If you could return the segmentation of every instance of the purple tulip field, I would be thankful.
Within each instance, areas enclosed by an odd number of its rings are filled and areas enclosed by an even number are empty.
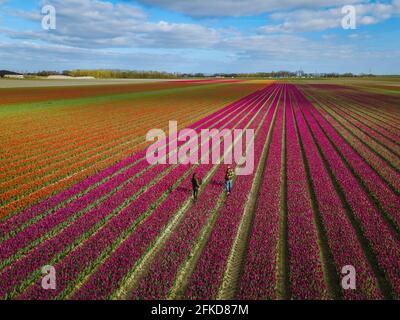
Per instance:
[[[204,129],[254,130],[254,169],[250,175],[234,175],[232,194],[225,191],[225,177],[228,163],[152,164],[146,160],[146,144],[139,144],[122,158],[102,167],[25,205],[19,199],[27,197],[26,190],[12,197],[21,205],[15,209],[5,197],[0,204],[4,211],[0,219],[0,299],[48,300],[57,299],[88,300],[122,299],[127,300],[181,299],[200,300],[232,299],[249,300],[294,299],[352,299],[400,299],[400,95],[349,86],[304,82],[262,81],[217,84],[222,88],[236,88],[245,90],[233,100],[218,95],[213,110],[200,109],[191,119],[189,107],[174,115],[184,126],[199,134]],[[55,271],[55,287],[50,289],[44,287],[44,265]],[[194,172],[202,180],[197,200],[193,200],[191,180]],[[228,147],[248,149],[244,141],[234,139]],[[185,143],[179,139],[167,155],[183,149]],[[119,121],[103,123],[99,115],[98,127],[110,128]],[[188,93],[185,102],[200,105],[206,102],[193,99]],[[46,189],[63,181],[61,175],[56,182],[46,182]],[[2,173],[0,186],[12,179]],[[160,123],[170,121],[167,114],[160,116]],[[23,174],[19,184],[30,183]],[[144,117],[141,121],[154,122],[154,117]],[[173,145],[171,136],[167,136],[164,141]],[[227,149],[220,148],[218,155],[222,157]],[[155,100],[149,98],[148,107],[152,107]],[[49,169],[48,176],[57,170]]]

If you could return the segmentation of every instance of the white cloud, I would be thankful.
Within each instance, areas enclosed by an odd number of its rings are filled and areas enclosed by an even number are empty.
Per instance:
[[[265,59],[282,59],[288,61],[295,61],[298,59],[311,59],[316,56],[320,57],[339,58],[351,58],[354,54],[355,48],[350,45],[345,45],[333,44],[328,41],[313,41],[306,38],[294,35],[284,34],[279,34],[277,35],[267,35],[245,36],[229,39],[224,41],[223,46],[235,52],[239,52],[242,57]]]
[[[262,28],[262,30],[269,33],[286,32],[319,31],[341,27],[341,22],[343,15],[341,11],[341,7],[327,9],[315,10],[306,9],[302,10],[297,10],[290,12],[284,12],[274,13],[270,16],[273,21],[281,21],[280,23],[268,25]],[[389,4],[379,3],[361,4],[355,5],[356,13],[356,21],[358,26],[377,24],[390,18],[398,12],[398,5],[400,1],[396,3],[387,3]]]
[[[215,17],[220,16],[242,16],[258,14],[272,12],[278,10],[283,10],[301,8],[306,8],[325,7],[349,4],[363,2],[363,0],[138,0],[139,2],[150,5],[160,6],[168,9],[187,14],[194,17],[209,16]]]
[[[148,21],[145,13],[139,8],[126,4],[114,4],[110,2],[95,0],[54,0],[50,1],[43,1],[43,4],[51,3],[56,9],[57,17],[57,23],[56,30],[47,31],[43,30],[28,31],[6,30],[7,34],[14,38],[38,40],[65,45],[89,48],[134,47],[156,47],[180,48],[191,47],[204,48],[212,46],[218,39],[217,31],[197,24],[173,23],[163,21],[155,22]],[[39,26],[42,16],[37,12],[15,11],[12,13],[22,18],[37,21]]]
[[[29,41],[21,41],[17,43],[0,42],[0,59],[4,68],[23,72],[27,70],[33,71],[44,70],[57,70],[81,68],[83,69],[92,68],[114,68],[127,69],[172,71],[183,70],[191,66],[191,59],[174,52],[141,51],[135,52],[121,52],[110,50],[102,50],[70,47],[61,45],[33,43]]]
[[[13,11],[14,15],[37,22],[37,29],[31,30],[4,28],[0,30],[8,42],[0,43],[0,61],[6,61],[12,69],[25,65],[32,69],[93,68],[156,69],[170,71],[195,72],[237,72],[285,69],[295,70],[301,67],[309,71],[354,71],[351,66],[366,59],[376,59],[380,64],[382,55],[379,48],[357,47],[356,35],[343,38],[338,35],[334,42],[329,34],[319,39],[312,40],[294,33],[300,31],[326,30],[339,27],[341,14],[338,5],[350,1],[318,1],[318,8],[312,5],[316,1],[298,0],[265,1],[257,0],[238,0],[230,10],[227,6],[234,0],[219,0],[207,1],[187,0],[187,5],[179,1],[171,1],[171,5],[175,4],[197,6],[199,16],[208,10],[220,15],[228,15],[242,7],[240,14],[266,11],[265,4],[270,4],[269,10],[296,8],[300,4],[307,7],[288,11],[276,11],[269,14],[272,24],[263,28],[263,32],[256,34],[247,30],[242,33],[240,29],[214,29],[198,23],[176,23],[169,21],[151,21],[144,10],[131,4],[115,4],[105,0],[52,0],[50,3],[57,8],[57,30],[45,31],[40,28],[40,8],[37,12]],[[396,0],[392,3],[380,4],[364,3],[358,4],[359,24],[364,25],[383,21],[400,11],[400,0]],[[341,65],[343,69],[328,68]],[[386,64],[394,61],[389,57]],[[201,4],[209,4],[208,9]],[[363,70],[361,64],[358,70]]]

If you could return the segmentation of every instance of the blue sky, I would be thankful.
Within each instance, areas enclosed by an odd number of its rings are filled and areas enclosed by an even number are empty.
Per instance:
[[[278,70],[303,70],[307,72],[343,72],[387,74],[400,74],[400,0],[375,1],[359,0],[138,0],[0,0],[0,69],[10,69],[18,71],[59,70],[81,68],[98,68],[152,70],[175,72],[250,72]],[[52,5],[56,11],[56,30],[46,30],[42,28],[43,15],[41,9],[46,5]],[[346,29],[342,28],[342,7],[349,5],[354,7],[356,29]]]

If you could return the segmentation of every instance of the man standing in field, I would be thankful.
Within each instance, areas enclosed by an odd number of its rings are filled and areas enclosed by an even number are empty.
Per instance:
[[[191,180],[192,184],[193,192],[194,201],[197,201],[198,193],[199,187],[200,189],[201,182],[199,178],[197,177],[197,173],[194,173]]]
[[[228,196],[232,191],[233,180],[234,174],[232,168],[229,166],[228,166],[225,177],[225,188]]]

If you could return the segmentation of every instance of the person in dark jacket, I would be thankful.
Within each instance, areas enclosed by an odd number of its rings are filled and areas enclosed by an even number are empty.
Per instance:
[[[198,193],[201,183],[200,179],[197,177],[197,173],[194,173],[191,180],[192,183],[193,193],[194,200],[197,201]]]
[[[225,188],[228,195],[232,192],[233,180],[234,174],[232,169],[229,165],[228,167],[225,176]]]

